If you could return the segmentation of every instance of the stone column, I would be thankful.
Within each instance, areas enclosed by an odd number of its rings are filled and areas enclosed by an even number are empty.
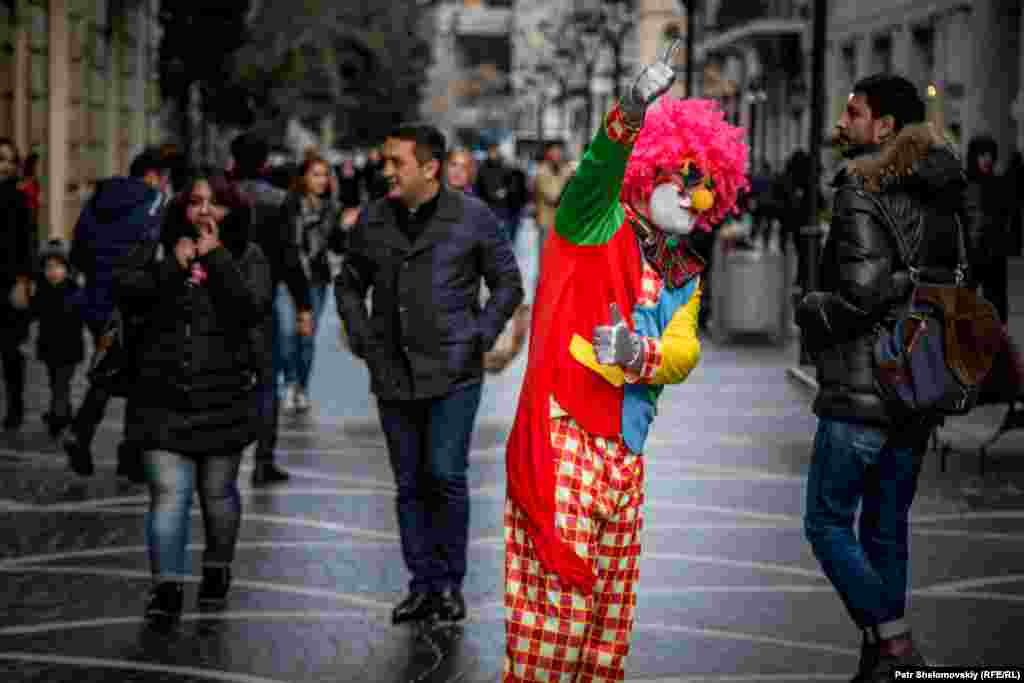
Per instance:
[[[944,131],[947,126],[945,111],[947,97],[948,69],[948,17],[940,15],[936,17],[932,25],[934,33],[933,38],[934,65],[931,78],[937,89],[936,98],[929,102],[929,118],[940,131]]]
[[[1022,19],[1019,31],[1020,31],[1018,46],[1018,79],[1016,96],[1014,102],[1014,112],[1016,124],[1016,150],[1024,153],[1024,19]]]
[[[965,111],[965,139],[969,141],[972,136],[980,134],[991,134],[1000,146],[1000,164],[1005,163],[1009,151],[1014,142],[1011,127],[1011,115],[1014,84],[1010,79],[1010,71],[1004,67],[1011,59],[1019,59],[1018,55],[1010,51],[1011,34],[1008,25],[1009,14],[1004,0],[976,0],[973,5],[970,20],[971,47],[968,52],[971,71],[967,79],[967,95]]]
[[[121,118],[123,79],[121,66],[122,50],[121,30],[123,25],[121,16],[108,16],[112,24],[105,27],[110,40],[106,47],[107,57],[105,61],[106,93],[104,116],[106,132],[106,147],[104,151],[104,176],[122,175],[128,170],[119,168],[119,150],[121,142]]]
[[[920,78],[913,64],[913,47],[911,27],[905,23],[894,27],[891,33],[892,47],[892,69],[893,73],[904,76],[916,84]]]
[[[134,63],[131,91],[132,95],[132,127],[130,141],[131,152],[133,156],[147,145],[148,139],[146,128],[147,108],[148,104],[146,96],[146,83],[148,76],[148,67],[147,52],[149,48],[149,36],[146,23],[148,3],[142,3],[132,9],[130,26],[133,26],[133,31],[135,38],[135,52],[130,56]]]
[[[850,90],[853,84],[848,82],[848,76],[845,72],[841,44],[833,41],[826,50],[826,79],[827,97],[825,105],[826,127],[830,130],[845,107]],[[811,73],[807,68],[806,83],[810,83]],[[807,54],[807,62],[810,63],[811,55]]]
[[[30,90],[29,40],[26,22],[27,11],[22,0],[17,0],[14,6],[15,22],[13,28],[12,42],[14,51],[12,87],[12,113],[13,139],[20,153],[24,156],[28,154],[30,145],[29,134],[29,103],[28,99]]]
[[[854,82],[871,75],[874,69],[873,50],[874,52],[874,36],[869,33],[861,36],[856,39],[855,48],[855,61],[856,65]]]
[[[67,182],[69,91],[69,58],[68,49],[69,41],[67,21],[67,0],[49,0],[48,15],[49,24],[48,48],[49,64],[47,155],[47,199],[46,210],[49,236],[64,238],[70,233],[65,223],[65,203]]]
[[[992,61],[995,56],[993,42],[997,33],[995,25],[995,13],[991,0],[975,0],[969,19],[969,31],[965,40],[968,44],[963,55],[968,58],[967,76],[965,80],[966,96],[964,115],[964,133],[965,141],[978,134],[995,134],[992,106],[991,90],[995,85],[992,72]]]

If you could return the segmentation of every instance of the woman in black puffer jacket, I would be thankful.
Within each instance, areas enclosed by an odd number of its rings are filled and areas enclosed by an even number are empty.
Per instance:
[[[140,250],[134,262],[115,275],[118,304],[148,311],[148,324],[141,338],[138,353],[138,380],[133,397],[138,407],[137,420],[129,426],[129,438],[143,447],[145,475],[152,495],[145,527],[154,585],[145,616],[156,625],[167,626],[177,620],[182,608],[182,579],[187,572],[190,508],[194,488],[202,505],[206,542],[199,598],[201,607],[223,604],[230,582],[230,568],[240,525],[241,503],[236,481],[243,449],[258,438],[258,396],[255,390],[260,355],[252,343],[270,305],[270,276],[266,258],[237,258],[226,246],[247,232],[250,210],[238,197],[216,196],[209,178],[198,177],[191,181],[169,207],[161,237],[163,257],[149,258]]]

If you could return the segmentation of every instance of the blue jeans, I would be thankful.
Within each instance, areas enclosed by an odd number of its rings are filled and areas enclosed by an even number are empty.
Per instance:
[[[143,458],[145,476],[150,490],[150,507],[145,519],[145,531],[152,575],[156,581],[180,581],[187,573],[187,545],[189,541],[193,490],[197,491],[202,511],[205,534],[204,566],[230,566],[233,560],[240,525],[241,503],[237,482],[242,453],[216,454],[195,458],[166,451],[145,451]]]
[[[322,314],[326,296],[326,285],[310,285],[310,291],[314,328],[314,334],[308,338],[298,335],[296,327],[296,309],[292,298],[285,284],[279,284],[274,304],[275,326],[274,344],[275,358],[275,373],[283,373],[285,385],[299,384],[307,394],[314,359],[316,331]]]
[[[824,572],[837,591],[852,618],[860,628],[900,625],[905,614],[908,585],[909,538],[909,513],[915,494],[928,436],[928,430],[914,429],[913,433],[898,435],[879,428],[828,419],[820,419],[814,443],[806,493],[805,534]],[[854,519],[859,504],[861,508],[857,535],[854,534]]]
[[[440,591],[446,588],[460,588],[466,573],[469,521],[468,465],[471,436],[483,386],[479,383],[438,398],[406,401],[378,401],[380,419],[387,441],[391,465],[397,485],[397,511],[404,562],[412,575],[410,591]]]
[[[259,397],[257,418],[260,425],[260,435],[254,453],[254,460],[257,465],[274,462],[274,454],[277,442],[279,403],[278,387],[275,375],[272,379],[262,380],[255,389]]]

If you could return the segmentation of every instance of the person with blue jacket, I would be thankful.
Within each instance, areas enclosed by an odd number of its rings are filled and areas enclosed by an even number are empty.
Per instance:
[[[83,317],[94,342],[101,336],[114,311],[113,285],[115,268],[137,245],[158,240],[168,185],[169,162],[156,150],[146,149],[132,163],[128,177],[113,177],[100,182],[94,194],[84,208],[75,227],[69,260],[71,265],[86,277],[83,295]],[[96,430],[104,416],[111,394],[106,386],[91,384],[73,420],[63,446],[69,457],[71,469],[81,476],[90,476],[94,470],[91,447]],[[138,452],[129,442],[123,441],[118,450],[118,475],[140,480]],[[126,424],[132,419],[133,407],[129,402],[125,415]]]

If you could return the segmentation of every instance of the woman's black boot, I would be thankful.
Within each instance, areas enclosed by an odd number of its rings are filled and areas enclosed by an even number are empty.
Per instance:
[[[162,630],[170,629],[179,621],[183,607],[183,583],[167,581],[157,584],[152,588],[145,612],[145,617],[152,627]]]
[[[227,594],[230,588],[231,578],[231,567],[203,566],[203,577],[199,588],[198,601],[199,608],[209,610],[223,608],[226,603]]]

